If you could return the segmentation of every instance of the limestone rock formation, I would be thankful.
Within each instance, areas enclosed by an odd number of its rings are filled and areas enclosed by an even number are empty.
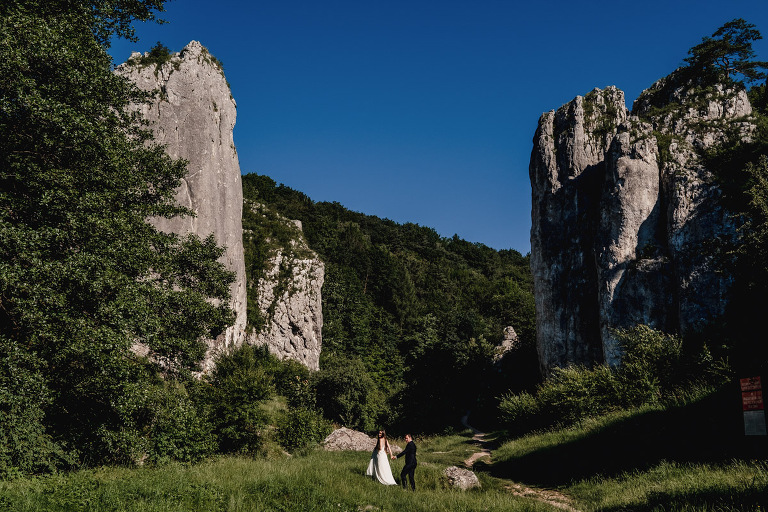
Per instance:
[[[128,61],[117,68],[116,72],[128,77],[142,89],[160,91],[154,104],[139,107],[154,133],[157,141],[167,146],[167,152],[173,157],[188,160],[188,173],[177,192],[177,202],[197,212],[195,217],[151,220],[160,230],[184,234],[194,233],[204,237],[213,234],[218,244],[227,248],[221,261],[237,275],[231,289],[231,305],[236,314],[235,324],[216,340],[209,341],[210,350],[204,366],[209,366],[213,352],[227,346],[240,344],[245,340],[246,306],[245,272],[242,239],[242,190],[239,163],[233,140],[236,106],[220,65],[199,42],[191,41],[181,52],[170,56],[170,60],[162,64],[142,64],[142,55],[135,52]]]
[[[539,359],[544,372],[569,363],[618,362],[622,354],[611,330],[641,323],[669,332],[685,333],[697,329],[723,313],[730,280],[717,271],[705,246],[714,238],[732,238],[736,228],[719,201],[720,190],[700,157],[702,150],[724,141],[726,132],[736,130],[747,139],[753,128],[748,118],[752,111],[744,90],[713,88],[707,92],[675,82],[674,74],[641,94],[630,113],[625,106],[623,92],[613,87],[596,90],[540,117],[529,168],[532,190],[531,265],[534,278]]]
[[[368,436],[364,433],[343,427],[335,430],[326,437],[322,444],[326,451],[362,451],[371,452],[376,445],[376,439]],[[394,455],[395,454],[402,452],[402,448],[399,446],[390,442],[390,447]]]
[[[518,347],[520,342],[517,334],[512,326],[508,326],[504,328],[501,344],[495,348],[494,357],[494,362],[498,362],[505,357],[504,356]]]
[[[365,433],[356,431],[345,427],[341,427],[330,434],[326,437],[322,444],[325,450],[330,451],[372,451],[376,443],[375,439],[366,435]]]
[[[321,290],[324,280],[324,264],[308,246],[303,236],[300,222],[283,218],[259,204],[247,204],[255,215],[270,219],[274,228],[293,233],[287,243],[280,243],[276,238],[260,241],[267,246],[268,258],[260,275],[250,275],[249,285],[251,300],[250,308],[258,308],[257,317],[261,320],[258,326],[249,324],[248,344],[267,345],[270,351],[282,359],[292,359],[300,362],[312,370],[318,370],[322,341],[322,327],[323,323]],[[246,237],[252,235],[246,230]]]
[[[451,486],[462,490],[466,490],[481,486],[480,482],[476,474],[472,471],[454,466],[450,466],[444,470],[444,474],[447,478]]]

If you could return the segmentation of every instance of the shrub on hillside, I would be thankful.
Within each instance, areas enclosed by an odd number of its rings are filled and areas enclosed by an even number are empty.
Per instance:
[[[333,421],[350,428],[366,431],[375,429],[379,419],[383,414],[386,400],[383,395],[367,372],[363,363],[360,359],[334,356],[327,359],[324,367],[313,376],[313,380],[317,398],[317,404],[325,417]]]
[[[639,325],[631,329],[616,330],[614,334],[620,342],[623,350],[623,356],[618,372],[621,389],[621,401],[623,406],[637,406],[660,401],[663,394],[680,384],[683,377],[685,362],[682,357],[682,339],[651,328],[645,325]]]
[[[572,424],[586,417],[599,415],[617,410],[650,404],[679,402],[681,396],[688,401],[694,395],[699,395],[727,380],[727,366],[720,360],[713,358],[706,347],[686,356],[681,339],[650,328],[643,324],[633,328],[615,331],[623,350],[622,363],[615,369],[602,364],[589,368],[578,366],[555,368],[549,378],[538,386],[535,395],[509,393],[500,397],[498,409],[501,420],[510,433],[517,434],[542,428]]]
[[[307,367],[296,361],[292,360],[279,361],[279,366],[274,373],[274,380],[277,393],[285,397],[290,408],[299,408],[316,409],[316,400],[315,391],[310,381],[310,373]]]
[[[332,431],[332,426],[330,422],[321,416],[318,412],[304,408],[298,408],[290,410],[283,415],[278,422],[275,436],[277,441],[287,450],[292,452],[306,448],[319,443],[325,439]]]
[[[535,396],[525,392],[519,394],[509,393],[501,397],[499,403],[500,419],[510,432],[520,433],[556,425],[566,425],[571,424],[585,417],[596,415],[621,408],[620,386],[616,373],[606,366],[599,365],[592,368],[577,366],[555,369],[550,377],[537,387]]]
[[[219,443],[219,450],[226,453],[253,454],[258,450],[263,440],[267,419],[266,415],[259,406],[274,394],[273,375],[274,358],[265,347],[255,347],[248,345],[243,345],[233,350],[225,353],[217,358],[215,368],[208,380],[210,387],[208,395],[212,419]]]
[[[519,393],[508,393],[500,397],[498,407],[500,420],[507,429],[516,433],[520,433],[525,430],[534,430],[538,427],[544,426],[541,420],[541,416],[539,408],[540,404],[536,397],[526,392]]]
[[[147,455],[147,461],[155,463],[164,463],[172,461],[187,462],[196,462],[212,454],[217,449],[212,426],[205,414],[190,397],[183,385],[171,381],[162,383],[149,390],[148,401],[151,405],[150,411],[152,416]]]
[[[585,417],[591,416],[618,409],[621,401],[619,394],[620,389],[618,384],[617,377],[613,370],[603,365],[597,365],[592,368],[577,366],[556,369],[549,378],[539,386],[537,394],[541,410],[554,423],[571,424]]]

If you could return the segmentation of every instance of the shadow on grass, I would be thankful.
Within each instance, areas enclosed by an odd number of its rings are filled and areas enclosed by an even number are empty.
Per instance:
[[[632,505],[632,512],[645,512],[667,510],[728,511],[758,511],[765,508],[768,503],[768,489],[755,489],[735,490],[731,488],[719,490],[708,490],[696,492],[674,493],[655,492],[650,494],[645,503]],[[605,512],[623,512],[628,509],[624,506],[601,508]]]
[[[609,477],[636,470],[648,469],[663,461],[686,463],[716,463],[734,459],[765,459],[768,455],[768,439],[764,436],[744,437],[739,395],[731,386],[693,404],[664,411],[653,411],[608,423],[576,440],[537,450],[505,460],[498,460],[487,469],[491,475],[544,486],[557,486],[599,475]]]

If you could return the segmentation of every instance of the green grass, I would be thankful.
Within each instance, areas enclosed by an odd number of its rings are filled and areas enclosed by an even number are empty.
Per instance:
[[[530,434],[507,442],[494,451],[494,464],[486,468],[492,476],[511,479],[531,486],[555,488],[574,499],[575,507],[583,511],[699,511],[762,510],[768,508],[768,440],[764,437],[745,437],[741,428],[739,407],[731,407],[723,395],[712,395],[702,400],[674,408],[648,407],[585,420],[570,428]]]
[[[442,472],[449,465],[459,465],[477,449],[468,430],[455,435],[417,438],[419,465],[416,473],[417,492],[382,486],[363,475],[370,455],[366,452],[337,452],[311,451],[305,456],[288,456],[276,448],[266,457],[254,459],[224,457],[191,466],[179,465],[134,468],[101,468],[51,476],[0,482],[0,511],[293,511],[540,511],[557,509],[538,500],[512,495],[510,480],[535,489],[553,489],[572,498],[573,506],[580,511],[758,511],[768,508],[768,438],[745,438],[742,431],[733,428],[741,410],[721,407],[729,404],[728,393],[666,409],[651,406],[589,419],[569,428],[531,434],[497,444],[491,464],[476,463],[475,469],[483,488],[465,492],[449,488]],[[400,459],[392,463],[393,474],[398,477],[404,461]],[[284,406],[276,401],[269,406],[278,412]],[[402,439],[392,439],[392,443],[404,446]]]
[[[140,511],[144,512],[199,511],[352,511],[366,510],[373,511],[543,511],[552,509],[531,499],[515,497],[492,482],[492,477],[481,474],[483,489],[464,492],[448,488],[442,474],[445,465],[425,452],[421,454],[417,475],[417,492],[405,491],[398,487],[387,487],[372,481],[364,473],[370,454],[363,452],[325,452],[317,450],[304,457],[293,457],[279,460],[224,458],[191,466],[171,465],[154,468],[108,468],[0,483],[0,510],[27,511]],[[429,440],[421,449],[432,443],[451,445],[459,440]],[[401,458],[392,464],[394,474],[398,475],[403,463]]]
[[[765,509],[768,501],[768,465],[763,461],[734,461],[721,464],[683,464],[665,461],[647,470],[628,472],[612,478],[596,477],[570,485],[566,490],[580,503],[584,504],[583,510],[617,511],[622,510],[645,511],[662,510],[699,511],[719,511],[732,510],[755,511]]]

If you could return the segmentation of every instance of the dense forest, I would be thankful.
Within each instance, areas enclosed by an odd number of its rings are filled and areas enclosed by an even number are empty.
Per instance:
[[[326,273],[322,296],[324,321],[321,374],[360,372],[355,378],[347,377],[350,386],[370,387],[357,393],[368,401],[358,414],[345,417],[347,426],[372,429],[379,423],[390,427],[432,431],[453,427],[467,410],[474,409],[477,416],[495,409],[494,397],[511,388],[521,390],[533,386],[539,378],[535,350],[534,302],[528,258],[513,250],[498,251],[481,244],[441,236],[433,229],[410,223],[403,224],[348,210],[338,203],[316,202],[300,192],[274,182],[271,178],[253,173],[243,176],[245,241],[246,263],[250,281],[258,280],[270,255],[270,245],[299,234],[289,231],[278,217],[300,220],[309,246],[325,264]],[[512,326],[520,339],[513,352],[494,365],[494,357],[506,326]],[[318,398],[331,419],[341,422],[335,398],[332,384],[318,390]]]

